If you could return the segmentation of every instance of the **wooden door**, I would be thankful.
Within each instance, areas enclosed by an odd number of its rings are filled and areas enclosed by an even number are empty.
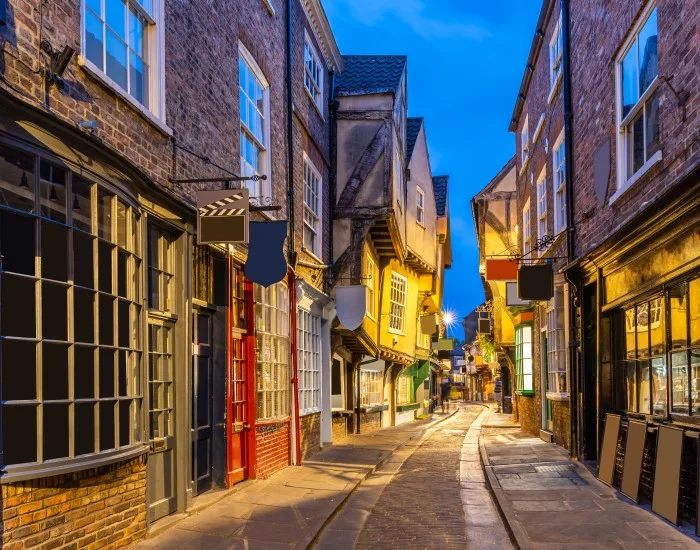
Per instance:
[[[192,417],[191,421],[192,473],[193,490],[195,495],[200,494],[212,487],[213,443],[213,384],[212,317],[211,312],[203,309],[198,309],[193,312],[193,351],[191,372],[192,386]]]

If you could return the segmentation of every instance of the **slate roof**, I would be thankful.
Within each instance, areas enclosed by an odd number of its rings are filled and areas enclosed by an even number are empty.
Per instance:
[[[407,120],[406,133],[406,164],[410,162],[412,154],[418,135],[423,124],[423,117],[417,117],[413,118],[409,117]]]
[[[369,55],[343,55],[344,70],[336,78],[335,95],[342,96],[394,92],[398,89],[407,61],[407,56]]]
[[[447,203],[447,196],[449,176],[446,175],[432,177],[433,188],[436,204],[437,216],[445,216]]]

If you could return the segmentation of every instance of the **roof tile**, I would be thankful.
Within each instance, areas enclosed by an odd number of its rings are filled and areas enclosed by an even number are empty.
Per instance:
[[[439,216],[445,216],[447,203],[447,195],[449,176],[447,175],[443,175],[439,176],[434,176],[432,179],[434,193],[435,197],[437,214]]]
[[[370,55],[343,55],[344,70],[336,78],[335,94],[340,96],[395,92],[398,88],[405,69],[407,60],[406,56]]]

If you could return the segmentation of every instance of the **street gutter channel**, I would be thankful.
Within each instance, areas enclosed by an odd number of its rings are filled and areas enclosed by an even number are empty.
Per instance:
[[[312,549],[317,543],[321,536],[327,528],[341,512],[346,504],[361,485],[388,461],[400,450],[410,442],[418,437],[422,442],[415,446],[412,452],[405,457],[392,476],[398,472],[405,461],[412,455],[429,433],[432,433],[438,425],[449,419],[462,410],[455,405],[455,410],[446,416],[437,420],[433,421],[426,425],[425,429],[403,441],[376,464],[360,479],[352,489],[339,504],[322,525],[308,544],[306,549]]]

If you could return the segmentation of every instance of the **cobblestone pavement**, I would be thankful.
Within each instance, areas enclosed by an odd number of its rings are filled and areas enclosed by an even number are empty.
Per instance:
[[[464,549],[469,547],[460,473],[465,467],[461,460],[466,437],[471,424],[485,409],[480,406],[459,404],[460,410],[456,415],[426,432],[420,440],[411,442],[395,453],[389,461],[360,485],[318,539],[315,550],[370,549],[395,547],[405,549]],[[475,471],[482,471],[478,459],[473,464]]]

